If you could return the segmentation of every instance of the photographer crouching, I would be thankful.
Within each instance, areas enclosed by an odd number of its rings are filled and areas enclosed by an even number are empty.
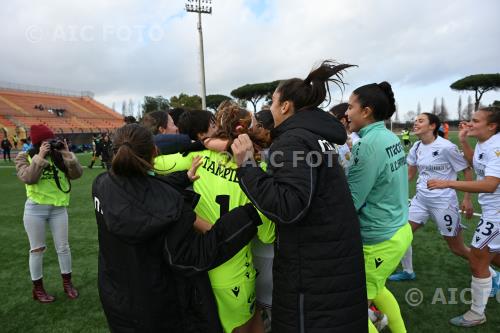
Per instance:
[[[54,296],[47,294],[43,286],[43,255],[46,249],[45,236],[45,227],[49,226],[54,240],[54,244],[57,254],[63,282],[64,291],[70,299],[78,298],[78,291],[73,287],[71,279],[71,254],[68,239],[68,216],[66,208],[69,204],[71,185],[70,180],[80,178],[83,171],[75,155],[69,151],[66,142],[56,140],[54,133],[44,125],[32,125],[30,132],[33,148],[26,152],[20,152],[16,157],[15,162],[18,178],[26,185],[27,199],[24,212],[24,226],[28,236],[30,245],[29,260],[29,266],[33,287],[33,299],[43,303],[49,303],[55,300]]]

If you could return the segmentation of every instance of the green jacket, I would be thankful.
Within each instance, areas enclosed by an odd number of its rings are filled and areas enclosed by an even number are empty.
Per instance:
[[[386,128],[383,122],[379,121],[365,127],[358,133],[361,138],[353,148],[353,163],[349,170],[348,180],[353,199],[360,221],[363,244],[368,245],[376,244],[389,239],[403,226],[408,222],[408,172],[405,153],[398,137]]]

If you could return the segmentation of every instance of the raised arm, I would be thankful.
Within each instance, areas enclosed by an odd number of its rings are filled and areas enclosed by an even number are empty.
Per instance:
[[[270,153],[270,162],[269,167],[272,171],[272,175],[266,173],[251,159],[253,155],[253,145],[247,135],[242,135],[233,143],[232,148],[239,166],[237,173],[241,188],[260,212],[276,223],[292,223],[300,221],[308,212],[316,186],[317,172],[305,158],[310,150],[306,145],[297,140],[293,143],[288,142],[286,146],[276,143]],[[244,159],[245,154],[250,160]]]

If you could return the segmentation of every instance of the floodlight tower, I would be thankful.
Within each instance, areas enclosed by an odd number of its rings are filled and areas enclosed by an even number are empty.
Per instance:
[[[203,38],[202,27],[202,21],[201,14],[212,14],[212,0],[187,0],[186,4],[185,4],[187,12],[193,12],[198,13],[198,22],[197,27],[199,34],[199,45],[200,61],[201,81],[201,85],[202,91],[201,95],[202,101],[202,109],[206,111],[206,88],[205,79],[204,56]]]

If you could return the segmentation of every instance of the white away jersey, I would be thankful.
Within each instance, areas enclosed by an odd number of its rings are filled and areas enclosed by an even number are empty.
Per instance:
[[[473,165],[477,176],[477,180],[482,180],[484,177],[489,176],[500,178],[500,133],[497,133],[484,142],[480,143],[478,142],[475,148],[473,160]],[[480,193],[478,196],[479,202],[481,206],[483,217],[500,221],[500,186],[498,186],[494,193]]]
[[[357,132],[351,132],[349,135],[350,138],[352,142],[352,146],[354,146],[360,139],[359,134],[358,136]]]
[[[408,165],[417,167],[419,175],[417,181],[417,195],[427,199],[428,197],[438,201],[438,204],[443,202],[448,203],[450,198],[456,198],[456,192],[452,189],[440,189],[430,190],[426,187],[428,179],[457,180],[457,172],[464,170],[468,167],[468,163],[458,149],[457,146],[448,140],[438,136],[431,144],[423,144],[420,140],[414,143],[408,154],[407,161]]]

